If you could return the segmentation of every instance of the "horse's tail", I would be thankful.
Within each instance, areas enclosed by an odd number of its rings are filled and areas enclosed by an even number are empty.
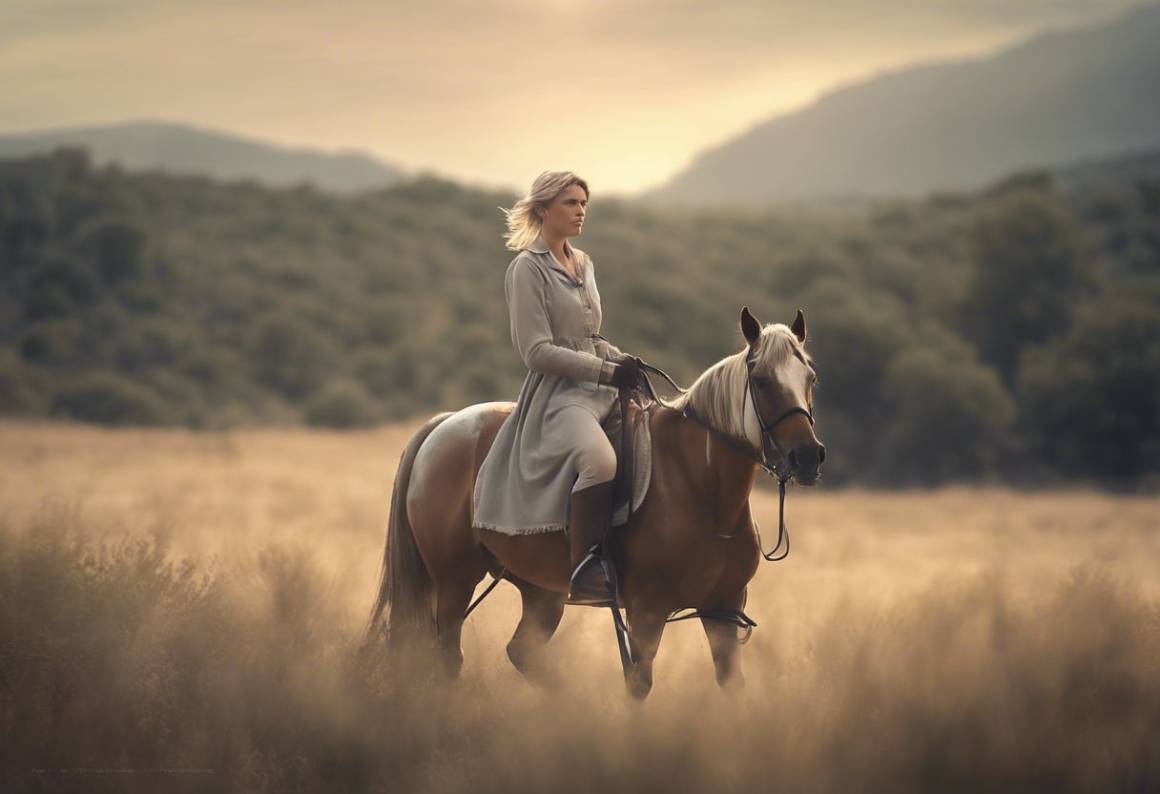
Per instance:
[[[435,625],[432,605],[433,581],[420,555],[406,509],[406,499],[414,462],[420,447],[435,428],[452,414],[448,411],[431,418],[409,440],[402,454],[394,482],[378,595],[368,621],[366,640],[368,646],[380,632],[384,633],[388,650],[396,650],[412,642],[421,643],[434,637]]]

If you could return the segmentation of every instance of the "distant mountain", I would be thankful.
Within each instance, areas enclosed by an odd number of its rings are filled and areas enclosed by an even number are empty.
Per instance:
[[[1014,170],[1104,158],[1160,145],[1160,6],[1151,5],[1098,28],[1047,33],[985,59],[917,66],[834,91],[802,111],[772,119],[724,145],[704,153],[666,185],[641,197],[699,204],[913,194],[929,191],[978,188]]]
[[[315,149],[286,147],[223,132],[174,123],[154,122],[137,122],[102,126],[54,129],[20,134],[0,134],[0,158],[20,156],[48,151],[59,146],[80,146],[88,149],[97,164],[115,162],[129,170],[159,170],[175,174],[208,176],[224,180],[250,179],[272,187],[286,186],[306,182],[327,190],[348,192],[386,187],[407,177],[402,169],[360,152],[346,151],[333,153]]]
[[[1158,148],[1113,158],[1081,162],[1057,169],[1055,173],[1059,183],[1065,190],[1117,189],[1141,180],[1151,180],[1160,182],[1160,148]]]

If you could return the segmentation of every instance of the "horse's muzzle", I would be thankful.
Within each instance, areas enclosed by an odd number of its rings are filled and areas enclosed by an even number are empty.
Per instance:
[[[790,467],[795,479],[803,485],[811,485],[815,484],[820,475],[821,464],[825,459],[825,446],[820,444],[814,445],[810,444],[798,447],[791,450],[787,456]]]

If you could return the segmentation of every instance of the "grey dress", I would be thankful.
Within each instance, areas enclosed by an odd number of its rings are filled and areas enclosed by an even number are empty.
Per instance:
[[[578,249],[570,248],[580,269],[581,284],[576,284],[552,254],[541,236],[510,263],[504,280],[513,344],[529,368],[512,413],[506,419],[480,469],[473,496],[473,526],[515,535],[562,530],[566,526],[569,497],[577,472],[568,464],[581,440],[569,438],[561,429],[573,425],[552,418],[578,407],[592,412],[594,432],[600,432],[598,423],[608,416],[618,397],[616,388],[599,383],[613,368],[605,361],[620,350],[601,339],[592,338],[601,331],[602,311],[591,258]]]

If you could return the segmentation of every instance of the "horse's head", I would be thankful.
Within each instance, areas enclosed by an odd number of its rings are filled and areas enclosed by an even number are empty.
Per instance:
[[[764,429],[790,472],[802,485],[816,484],[825,455],[825,448],[815,434],[813,424],[813,389],[818,379],[812,360],[804,350],[807,334],[804,313],[799,309],[791,326],[772,324],[763,327],[745,306],[741,311],[740,326],[749,346],[746,356],[753,401],[758,414],[752,418],[759,425],[751,429],[755,437]]]

